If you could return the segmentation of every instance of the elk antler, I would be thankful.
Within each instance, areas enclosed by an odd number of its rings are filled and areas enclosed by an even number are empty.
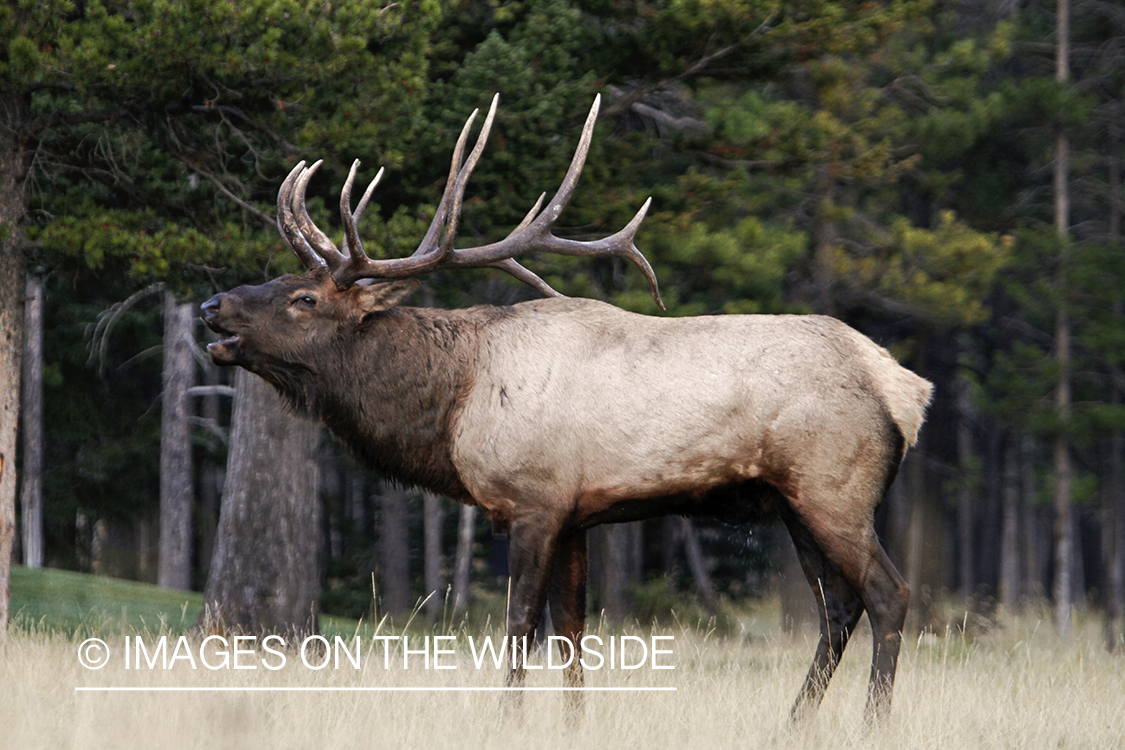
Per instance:
[[[371,259],[364,252],[356,227],[371,195],[383,174],[382,168],[366,190],[354,212],[351,208],[351,190],[360,161],[354,161],[341,193],[341,215],[346,235],[342,251],[312,221],[306,209],[305,196],[308,182],[322,162],[306,167],[303,161],[297,164],[282,184],[278,196],[278,228],[288,245],[308,269],[326,268],[340,288],[346,288],[362,278],[397,279],[419,275],[443,268],[495,267],[505,271],[547,295],[562,296],[535,274],[518,263],[515,257],[534,252],[550,252],[563,255],[589,257],[620,256],[634,261],[649,282],[655,302],[664,309],[653,270],[632,240],[651,203],[651,197],[625,227],[609,237],[583,242],[556,237],[550,230],[575,190],[587,154],[601,100],[598,94],[586,120],[574,157],[558,191],[543,210],[544,192],[520,224],[501,241],[467,249],[453,248],[466,184],[481,155],[495,115],[499,95],[495,96],[472,150],[462,164],[463,151],[478,110],[468,117],[455,146],[445,190],[428,230],[416,251],[410,257],[380,260]]]

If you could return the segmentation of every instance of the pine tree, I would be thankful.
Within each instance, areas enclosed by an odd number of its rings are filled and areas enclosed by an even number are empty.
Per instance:
[[[24,255],[32,248],[48,264],[67,254],[125,288],[155,278],[178,278],[191,265],[258,268],[281,246],[272,227],[272,211],[259,205],[299,145],[351,147],[377,139],[392,160],[410,136],[403,123],[415,114],[425,74],[425,51],[437,8],[431,3],[308,5],[291,0],[267,0],[238,4],[199,0],[186,3],[146,0],[120,5],[10,2],[0,11],[0,205],[0,340],[0,455],[5,457],[0,473],[0,629],[6,628],[8,572],[14,517],[16,416],[18,412]],[[370,39],[382,40],[373,52]],[[368,81],[393,82],[374,87]]]

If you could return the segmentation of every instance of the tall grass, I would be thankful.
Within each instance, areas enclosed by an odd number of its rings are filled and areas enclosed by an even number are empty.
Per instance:
[[[474,668],[466,647],[449,660],[456,670],[403,669],[398,653],[385,671],[380,650],[367,653],[363,668],[308,670],[293,653],[282,670],[193,670],[182,661],[170,670],[124,669],[120,654],[124,636],[118,631],[102,636],[119,654],[104,669],[89,672],[77,663],[79,638],[32,624],[14,630],[0,651],[0,748],[282,748],[390,747],[461,748],[717,748],[738,747],[829,748],[1125,748],[1125,657],[1104,652],[1098,622],[1081,623],[1070,643],[1061,642],[1046,623],[1033,616],[1003,619],[989,632],[972,639],[956,629],[911,640],[904,645],[891,719],[870,733],[862,722],[870,653],[870,636],[857,632],[816,718],[802,730],[789,729],[786,715],[810,661],[814,636],[784,637],[773,626],[769,609],[744,614],[745,636],[720,635],[685,625],[658,631],[675,636],[671,670],[588,671],[588,687],[676,687],[676,692],[588,692],[581,722],[568,723],[565,693],[524,692],[520,706],[511,694],[488,692],[78,692],[83,686],[273,688],[436,687],[495,687],[503,685],[503,672]],[[530,686],[561,686],[560,673],[543,671],[530,673]],[[594,622],[592,633],[649,635],[648,627],[613,628]],[[462,625],[447,628],[459,646],[484,634]],[[151,644],[160,632],[132,631]]]

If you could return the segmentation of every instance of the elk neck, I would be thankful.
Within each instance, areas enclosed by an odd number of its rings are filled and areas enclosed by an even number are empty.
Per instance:
[[[360,461],[385,476],[406,484],[423,487],[461,500],[469,497],[451,460],[451,429],[464,394],[472,385],[478,333],[493,308],[448,311],[424,308],[396,308],[367,316],[364,320],[344,330],[329,346],[303,389],[309,396],[308,411],[321,418],[332,434],[348,446]]]

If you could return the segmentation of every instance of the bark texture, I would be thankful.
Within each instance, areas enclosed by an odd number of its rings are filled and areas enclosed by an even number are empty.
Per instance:
[[[160,525],[158,585],[169,588],[189,589],[191,585],[192,557],[192,516],[194,496],[189,402],[187,391],[192,384],[194,372],[192,353],[192,304],[178,304],[171,292],[164,292],[164,347],[160,466]]]
[[[285,414],[276,391],[256,376],[241,370],[237,371],[231,443],[214,557],[205,593],[205,606],[201,624],[207,629],[221,632],[274,633],[296,640],[317,631],[320,591],[318,564],[321,520],[316,453],[320,428]]]
[[[690,573],[697,593],[704,606],[711,615],[718,611],[718,598],[707,567],[698,533],[689,518],[681,518],[685,550],[685,555]]]
[[[445,591],[443,571],[442,532],[445,510],[441,497],[427,491],[423,495],[424,561],[425,595],[426,599],[425,610],[428,621],[435,624],[440,617],[443,609]]]
[[[30,568],[42,568],[44,560],[42,474],[43,458],[43,287],[41,279],[28,275],[26,289],[21,429],[22,451],[21,507],[22,532],[21,537],[24,564]]]
[[[1071,635],[1074,527],[1070,501],[1071,467],[1067,429],[1071,411],[1071,324],[1066,299],[1065,265],[1069,241],[1069,143],[1066,129],[1060,126],[1056,135],[1054,173],[1054,198],[1055,224],[1061,243],[1059,283],[1059,307],[1055,323],[1055,356],[1060,376],[1055,391],[1055,402],[1060,428],[1054,442],[1055,506],[1055,574],[1053,588],[1056,612],[1056,624],[1061,635],[1066,639]],[[1057,0],[1056,82],[1063,86],[1069,84],[1069,0]]]
[[[410,586],[409,511],[408,505],[410,493],[399,485],[383,483],[380,498],[380,554],[382,569],[382,585],[381,604],[383,612],[396,616],[409,613],[413,603]]]
[[[452,591],[454,612],[462,612],[467,609],[470,600],[469,591],[471,580],[476,507],[468,505],[462,505],[459,510],[458,533],[454,564]]]
[[[21,247],[21,223],[27,212],[27,192],[26,175],[30,153],[24,146],[20,132],[28,117],[28,102],[20,92],[0,91],[0,639],[7,633],[10,603],[10,570],[15,531],[15,518],[17,486],[16,463],[24,322],[25,263]]]

